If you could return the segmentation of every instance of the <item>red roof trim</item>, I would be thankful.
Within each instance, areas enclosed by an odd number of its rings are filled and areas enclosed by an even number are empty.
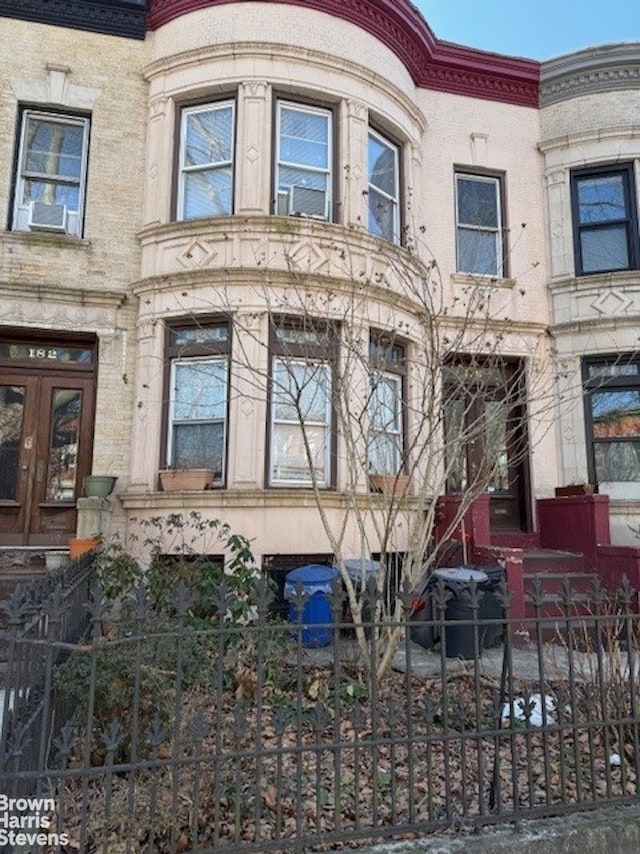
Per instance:
[[[540,64],[534,61],[489,53],[438,40],[424,19],[408,0],[261,0],[266,3],[271,2],[287,3],[324,12],[351,22],[370,33],[390,48],[403,62],[418,86],[435,90],[530,107],[538,107]],[[183,15],[195,10],[244,0],[149,0],[147,26],[149,30],[154,30]]]

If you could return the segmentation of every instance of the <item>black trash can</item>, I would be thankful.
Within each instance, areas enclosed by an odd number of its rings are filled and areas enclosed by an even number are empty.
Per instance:
[[[410,618],[410,639],[425,649],[431,649],[435,642],[433,622],[433,610],[429,592],[432,577],[432,573],[429,569],[422,577],[412,596],[412,612]]]
[[[344,561],[344,567],[358,594],[362,601],[362,622],[365,628],[365,633],[370,635],[372,617],[367,588],[371,579],[377,579],[381,569],[381,565],[379,561],[367,559],[348,559]]]
[[[504,567],[498,564],[487,566],[477,567],[489,577],[487,583],[480,586],[484,593],[480,606],[480,619],[490,621],[483,627],[482,648],[490,648],[495,646],[503,639],[505,631],[505,612],[504,607],[498,596],[501,585],[506,576]]]
[[[449,591],[451,595],[446,604],[444,616],[445,621],[444,634],[445,654],[447,658],[474,659],[482,650],[482,627],[479,622],[482,618],[481,605],[476,614],[469,600],[471,585],[475,582],[479,592],[484,592],[489,576],[483,571],[474,568],[462,567],[436,569],[431,576],[429,588],[442,582]]]

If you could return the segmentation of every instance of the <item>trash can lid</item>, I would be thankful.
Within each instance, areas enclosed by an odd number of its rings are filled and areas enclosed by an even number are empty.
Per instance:
[[[288,573],[284,579],[288,583],[293,585],[298,582],[305,584],[327,584],[335,580],[338,575],[337,571],[333,568],[325,565],[312,564],[296,568]]]
[[[379,573],[381,566],[380,561],[355,559],[344,560],[344,566],[347,573],[352,581],[362,581],[364,576],[365,581],[375,576]]]
[[[466,583],[475,582],[479,584],[488,581],[488,577],[486,573],[479,570],[461,566],[462,567],[442,568],[435,570],[433,574],[440,580],[447,582]]]

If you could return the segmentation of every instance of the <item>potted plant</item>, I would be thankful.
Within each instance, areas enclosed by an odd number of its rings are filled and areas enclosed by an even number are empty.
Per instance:
[[[112,492],[115,486],[117,480],[117,476],[103,475],[91,475],[83,477],[83,489],[85,497],[92,497],[107,498]]]
[[[215,473],[213,469],[209,468],[187,468],[183,469],[164,469],[159,472],[160,481],[163,491],[188,491],[203,490],[211,487]]]
[[[403,496],[407,493],[409,484],[409,476],[405,474],[392,475],[394,474],[369,474],[369,483],[370,491],[387,495]]]
[[[565,497],[576,496],[593,495],[595,490],[594,484],[584,483],[572,483],[564,486],[555,488],[555,497]]]

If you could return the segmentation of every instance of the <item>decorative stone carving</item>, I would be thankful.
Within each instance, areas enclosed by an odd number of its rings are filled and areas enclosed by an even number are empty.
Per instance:
[[[624,314],[632,307],[633,303],[631,299],[621,291],[614,289],[607,289],[599,293],[595,300],[591,303],[591,307],[601,315],[610,316]]]
[[[212,242],[199,238],[197,238],[180,251],[177,256],[177,260],[185,269],[202,268],[209,266],[219,254]]]

